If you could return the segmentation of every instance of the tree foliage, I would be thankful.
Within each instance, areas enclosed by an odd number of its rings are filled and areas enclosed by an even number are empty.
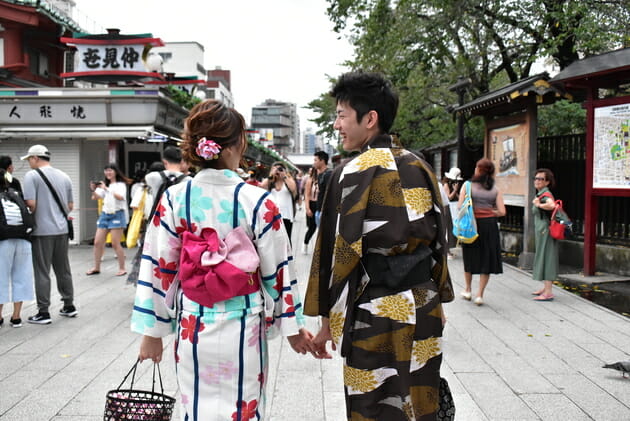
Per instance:
[[[167,90],[172,100],[184,108],[188,110],[192,108],[202,100],[198,98],[179,88],[172,85],[168,85]]]
[[[356,54],[349,64],[353,70],[379,71],[390,78],[401,96],[399,114],[394,127],[404,144],[416,147],[455,137],[455,124],[445,108],[458,99],[448,88],[461,76],[471,78],[470,97],[475,97],[499,87],[532,75],[534,64],[544,59],[562,69],[581,57],[630,45],[630,0],[328,0],[328,13],[336,31],[349,37]],[[320,130],[331,131],[332,127]]]

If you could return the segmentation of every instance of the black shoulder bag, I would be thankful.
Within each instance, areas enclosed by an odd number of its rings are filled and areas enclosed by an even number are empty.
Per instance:
[[[74,237],[74,233],[73,224],[72,220],[68,218],[68,214],[63,206],[59,197],[56,191],[53,187],[50,182],[42,171],[38,167],[36,170],[39,174],[50,190],[53,197],[63,215],[67,222],[68,230],[68,238],[73,241]]]

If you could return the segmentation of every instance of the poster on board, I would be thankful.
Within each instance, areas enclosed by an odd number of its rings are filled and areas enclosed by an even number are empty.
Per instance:
[[[493,162],[495,166],[495,180],[498,189],[503,192],[505,201],[507,205],[523,206],[529,183],[527,179],[529,132],[527,122],[494,128],[488,132],[487,155]]]
[[[593,188],[619,188],[630,189],[630,103],[594,108],[594,138],[593,169]]]

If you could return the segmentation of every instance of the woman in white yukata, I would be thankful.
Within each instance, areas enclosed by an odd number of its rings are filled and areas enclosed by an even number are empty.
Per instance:
[[[150,359],[158,363],[162,358],[162,338],[176,331],[175,359],[182,406],[182,420],[260,420],[264,418],[264,390],[267,374],[267,340],[278,332],[287,337],[292,348],[298,353],[315,352],[311,333],[305,329],[301,298],[297,286],[289,242],[278,208],[267,191],[245,183],[234,170],[238,167],[247,144],[244,119],[237,111],[216,100],[206,100],[192,109],[185,123],[182,148],[184,159],[201,169],[194,179],[174,185],[167,190],[148,225],[132,318],[132,330],[143,335],[139,356],[139,360]]]

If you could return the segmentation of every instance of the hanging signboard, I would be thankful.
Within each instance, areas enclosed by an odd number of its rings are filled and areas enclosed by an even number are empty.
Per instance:
[[[68,78],[104,81],[137,80],[145,78],[156,79],[163,79],[163,76],[156,72],[147,68],[146,59],[150,50],[154,46],[161,46],[165,44],[158,38],[153,38],[149,36],[89,35],[78,38],[70,38],[62,37],[60,41],[76,48],[75,71],[60,74],[62,78]]]
[[[594,108],[593,184],[593,188],[601,188],[630,189],[630,102],[614,105]]]

